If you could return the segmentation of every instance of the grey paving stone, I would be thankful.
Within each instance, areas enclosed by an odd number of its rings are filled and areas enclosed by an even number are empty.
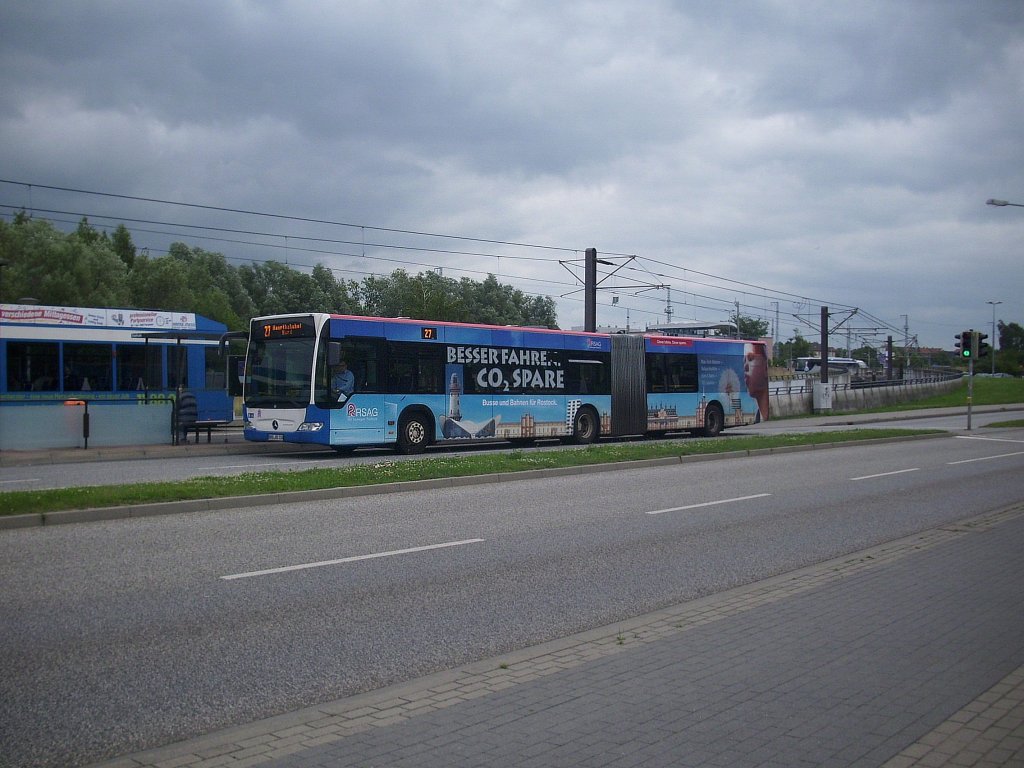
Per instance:
[[[1024,518],[1001,525],[998,535],[975,533],[803,593],[542,677],[493,694],[310,750],[304,757],[331,765],[384,764],[430,766],[486,764],[498,766],[775,765],[879,765],[938,725],[1024,663],[1024,558]],[[406,745],[399,763],[385,760],[397,740]]]

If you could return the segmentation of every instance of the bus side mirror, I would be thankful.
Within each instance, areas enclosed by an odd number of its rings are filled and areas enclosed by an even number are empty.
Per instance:
[[[227,394],[232,397],[242,396],[243,392],[244,368],[245,355],[228,355],[226,367],[226,376]]]
[[[342,346],[340,342],[334,341],[329,341],[327,347],[327,364],[332,367],[337,365],[342,360]]]

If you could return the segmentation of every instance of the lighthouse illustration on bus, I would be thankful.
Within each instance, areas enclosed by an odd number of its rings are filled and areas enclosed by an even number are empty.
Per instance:
[[[493,416],[482,423],[470,421],[463,419],[461,403],[462,387],[458,371],[451,370],[449,378],[448,397],[448,413],[441,417],[441,430],[444,437],[449,439],[460,438],[470,438],[474,439],[495,437],[497,426],[500,416]]]

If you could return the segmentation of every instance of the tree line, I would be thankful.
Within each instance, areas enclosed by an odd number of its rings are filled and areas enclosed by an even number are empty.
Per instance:
[[[412,275],[400,269],[386,276],[367,276],[360,281],[336,279],[334,271],[319,263],[307,274],[275,260],[232,266],[224,255],[175,241],[166,256],[152,257],[137,250],[129,230],[121,223],[111,234],[96,229],[84,217],[73,232],[62,232],[49,222],[19,212],[11,222],[0,221],[0,302],[17,303],[27,297],[46,305],[139,308],[193,312],[224,323],[232,330],[245,330],[252,316],[314,311],[447,321],[558,328],[555,304],[551,297],[529,296],[489,275],[484,281],[447,278],[431,270]],[[1019,323],[998,322],[996,370],[1015,375],[1024,374],[1024,330]],[[793,339],[777,345],[776,364],[813,354],[816,347],[797,333]],[[910,366],[963,365],[950,351],[924,355],[912,349]],[[743,338],[760,338],[768,333],[767,321],[738,315],[734,318]],[[837,351],[878,366],[878,351],[871,347]],[[986,359],[976,364],[976,369],[988,368]]]
[[[11,222],[0,221],[0,302],[17,303],[28,297],[43,305],[139,308],[193,312],[224,323],[232,330],[245,330],[251,317],[296,312],[326,312],[434,320],[557,328],[556,306],[552,297],[530,296],[498,281],[492,274],[482,281],[448,278],[430,270],[412,276],[400,268],[386,276],[369,276],[359,281],[337,279],[331,269],[318,263],[309,274],[273,260],[234,267],[223,255],[175,241],[164,256],[152,257],[136,249],[129,230],[121,223],[111,234],[98,230],[83,218],[73,232],[61,232],[52,223],[19,212]]]

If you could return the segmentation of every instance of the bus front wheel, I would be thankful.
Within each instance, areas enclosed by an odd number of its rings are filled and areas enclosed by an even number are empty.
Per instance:
[[[710,403],[705,410],[704,422],[704,426],[700,433],[704,436],[709,437],[718,436],[722,431],[724,427],[724,414],[722,408],[716,403]]]
[[[429,425],[426,418],[419,414],[412,414],[403,417],[400,423],[398,435],[398,447],[400,452],[404,454],[413,454],[422,453],[426,448],[430,440]]]

